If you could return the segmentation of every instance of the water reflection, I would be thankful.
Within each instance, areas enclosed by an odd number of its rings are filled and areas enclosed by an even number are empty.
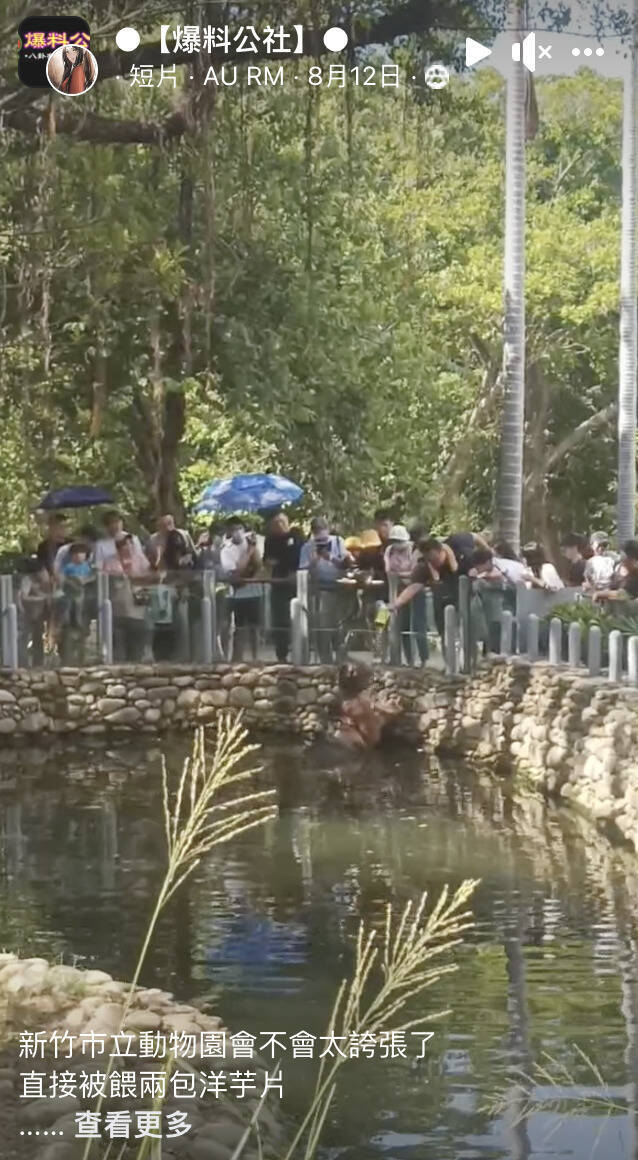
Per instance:
[[[612,1160],[637,1157],[638,1038],[636,996],[638,861],[629,851],[604,839],[584,821],[529,796],[513,797],[504,782],[407,753],[338,768],[331,754],[316,757],[283,745],[264,751],[264,779],[279,788],[280,819],[223,847],[203,863],[162,921],[143,982],[173,988],[182,998],[207,997],[237,1030],[323,1033],[336,988],[352,962],[352,941],[361,918],[380,927],[388,900],[400,905],[418,892],[458,884],[466,875],[483,879],[475,901],[476,929],[459,955],[460,970],[430,993],[437,1010],[452,1007],[424,1060],[367,1061],[349,1066],[328,1130],[326,1155],[361,1160],[382,1156],[404,1160],[581,1159],[593,1152]],[[164,863],[157,751],[77,749],[60,758],[26,753],[0,764],[0,943],[11,949],[99,966],[121,977],[130,977]],[[525,1092],[511,1087],[506,1115],[497,1119],[485,1109],[487,1097],[506,1086],[512,1065],[529,1074],[547,1052],[574,1080],[563,1094],[576,1100],[593,1078],[579,1050],[593,1058],[630,1113],[605,1119],[596,1108],[573,1116],[547,1110],[523,1124],[518,1117]],[[303,1106],[310,1072],[291,1063],[286,1074],[286,1105],[293,1112]],[[176,770],[183,756],[178,746],[166,755]]]

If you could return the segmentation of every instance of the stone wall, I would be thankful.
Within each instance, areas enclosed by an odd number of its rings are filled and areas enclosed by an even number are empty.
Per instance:
[[[433,748],[500,762],[509,770],[529,777],[543,790],[567,797],[598,819],[614,821],[624,836],[638,848],[638,690],[583,676],[582,672],[513,658],[495,658],[471,678],[447,676],[438,670],[378,669],[375,686],[398,697],[404,708],[394,727],[397,736]],[[296,667],[290,665],[242,666],[133,665],[104,668],[12,672],[0,669],[0,740],[41,737],[48,734],[94,735],[150,733],[188,729],[213,722],[224,708],[242,710],[248,726],[260,730],[319,736],[328,729],[336,706],[336,669],[330,666]]]

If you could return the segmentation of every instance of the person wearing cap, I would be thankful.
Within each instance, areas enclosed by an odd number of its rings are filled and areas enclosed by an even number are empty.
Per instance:
[[[328,538],[330,542],[331,558],[335,561],[344,561],[348,563],[353,563],[353,559],[347,551],[344,540],[339,534],[330,532],[328,520],[322,516],[312,518],[310,526],[310,535],[301,548],[299,559],[299,570],[309,569],[314,552],[317,537]]]
[[[407,528],[403,525],[396,524],[391,527],[388,544],[384,552],[384,563],[386,576],[396,576],[400,586],[404,587],[408,583],[416,562],[416,552]],[[410,667],[413,663],[412,634],[412,620],[410,603],[400,607],[398,614],[398,625],[401,643],[406,662]]]
[[[392,526],[390,533],[388,545],[384,552],[384,564],[386,575],[394,574],[404,578],[409,577],[415,562],[415,550],[408,531],[405,526],[397,524]]]
[[[609,588],[620,559],[618,555],[610,551],[610,538],[606,532],[598,532],[591,535],[590,542],[593,554],[586,562],[585,568],[584,587],[588,590],[604,590]]]

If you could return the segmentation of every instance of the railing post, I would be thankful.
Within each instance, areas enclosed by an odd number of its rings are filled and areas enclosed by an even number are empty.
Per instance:
[[[6,653],[2,660],[10,669],[16,669],[19,667],[18,652],[18,626],[17,609],[15,603],[11,602],[7,607],[4,614],[6,618],[6,632],[7,642]]]
[[[389,643],[389,657],[390,665],[398,667],[402,662],[402,643],[400,630],[399,613],[392,611],[388,625]],[[391,606],[399,594],[399,579],[397,575],[390,573],[388,576],[388,589],[389,601]]]
[[[113,619],[112,604],[110,598],[105,598],[98,612],[98,620],[100,627],[100,653],[102,663],[108,665],[113,663]]]
[[[463,575],[459,577],[459,604],[460,632],[462,651],[462,673],[469,674],[474,670],[474,647],[471,617],[471,582],[469,576]]]
[[[550,621],[549,632],[549,663],[553,665],[559,665],[562,660],[562,622],[559,618],[555,617]]]
[[[221,659],[219,654],[218,643],[218,628],[216,578],[216,573],[214,569],[205,569],[203,573],[203,598],[208,599],[210,608],[210,620],[211,664]],[[206,642],[204,642],[204,655],[207,655],[207,649]],[[204,623],[204,611],[202,611],[203,625]]]
[[[96,577],[96,591],[97,613],[96,620],[97,634],[98,654],[104,663],[103,620],[103,610],[104,602],[109,599],[109,576],[102,571],[98,571]]]
[[[432,633],[436,632],[436,621],[434,609],[434,599],[433,594],[430,588],[427,588],[425,592],[426,612],[426,633]]]
[[[512,612],[508,610],[504,610],[501,614],[500,654],[504,656],[508,656],[512,654],[513,642],[513,616]]]
[[[536,614],[530,613],[527,619],[527,653],[530,661],[537,661],[539,656],[539,631],[540,623],[539,618]]]
[[[638,686],[638,636],[634,635],[629,638],[627,646],[628,670],[628,675],[629,683],[634,686]]]
[[[590,676],[599,676],[602,664],[602,633],[599,626],[594,625],[589,628],[588,637],[588,670]]]
[[[455,607],[452,605],[447,605],[444,610],[444,650],[446,669],[448,673],[454,675],[457,671],[457,653],[456,649],[457,637],[457,616]]]
[[[308,573],[306,569],[297,571],[297,595],[291,602],[291,626],[292,630],[291,649],[291,656],[294,664],[305,665],[309,663],[308,598]]]
[[[176,626],[177,630],[176,651],[178,658],[181,663],[187,663],[191,661],[190,650],[190,624],[188,590],[184,587],[179,590],[179,598],[177,602],[175,611],[176,615]]]
[[[201,608],[202,651],[202,663],[209,665],[213,662],[213,643],[214,639],[213,635],[212,626],[213,619],[212,614],[212,605],[210,595],[206,594],[202,597]]]
[[[580,667],[582,659],[582,640],[581,627],[578,622],[573,622],[569,625],[568,636],[568,662],[571,667]]]
[[[0,606],[1,628],[1,657],[3,666],[14,669],[18,667],[17,609],[13,599],[13,576],[3,574],[0,578]]]
[[[622,681],[622,662],[623,640],[620,630],[612,630],[609,635],[609,680],[618,683]]]

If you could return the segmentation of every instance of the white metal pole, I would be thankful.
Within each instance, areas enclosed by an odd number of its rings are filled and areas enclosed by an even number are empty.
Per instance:
[[[525,382],[525,169],[526,91],[525,67],[521,61],[510,61],[506,86],[506,118],[504,288],[503,405],[500,457],[497,493],[497,526],[500,537],[510,542],[517,551],[520,545],[522,501]],[[512,43],[520,41],[523,31],[523,0],[509,0],[509,23],[513,30]]]

